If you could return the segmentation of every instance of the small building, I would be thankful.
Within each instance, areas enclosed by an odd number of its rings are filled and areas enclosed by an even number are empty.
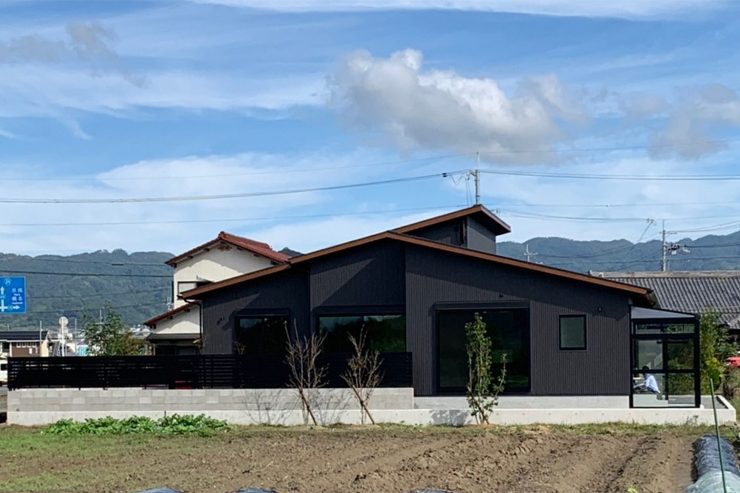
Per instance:
[[[719,321],[727,327],[731,334],[740,336],[740,270],[722,270],[720,271],[671,271],[625,272],[590,272],[595,276],[644,287],[652,290],[656,297],[660,306],[665,309],[699,314],[709,310],[715,310],[719,315]]]
[[[0,331],[0,355],[8,357],[48,357],[50,353],[50,347],[47,330],[8,330],[4,331]]]
[[[145,322],[152,332],[146,338],[154,347],[155,354],[195,354],[199,352],[201,333],[201,316],[198,304],[182,300],[179,296],[183,292],[246,273],[285,263],[289,257],[285,254],[275,251],[267,244],[221,231],[216,238],[170,259],[166,263],[173,268],[172,290],[174,303],[171,309]]]
[[[289,334],[325,333],[325,352],[349,353],[348,335],[366,330],[370,347],[386,354],[404,352],[412,356],[413,389],[416,396],[462,395],[467,381],[467,356],[465,346],[465,326],[477,312],[484,318],[492,339],[497,370],[506,364],[506,393],[526,397],[563,396],[575,398],[574,403],[586,396],[601,398],[625,407],[699,406],[698,335],[694,314],[660,311],[651,289],[496,255],[497,237],[511,231],[508,225],[484,207],[478,205],[289,259],[266,268],[180,292],[185,301],[200,304],[202,323],[201,340],[203,354],[252,354],[282,356]],[[645,377],[645,366],[661,388],[660,392],[642,395],[639,384]]]

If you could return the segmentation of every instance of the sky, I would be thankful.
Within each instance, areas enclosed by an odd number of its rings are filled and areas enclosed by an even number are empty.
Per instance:
[[[127,1],[3,0],[0,4],[0,251],[35,255],[45,253],[69,254],[104,249],[181,252],[212,238],[222,230],[306,252],[470,205],[475,201],[472,169],[480,169],[480,201],[510,224],[513,231],[500,240],[555,236],[586,240],[657,239],[664,221],[672,239],[730,233],[740,225],[740,106],[740,2],[717,0],[670,0],[602,2],[587,0],[138,0]]]

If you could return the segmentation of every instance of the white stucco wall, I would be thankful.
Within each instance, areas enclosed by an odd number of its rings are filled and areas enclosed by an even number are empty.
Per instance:
[[[200,307],[197,305],[192,305],[188,311],[180,312],[169,318],[156,322],[156,334],[191,334],[198,337],[200,333]]]
[[[206,280],[213,282],[219,281],[272,266],[271,260],[231,246],[219,246],[207,251],[198,253],[192,258],[181,261],[175,268],[173,277],[175,297],[174,303],[177,308],[186,302],[177,297],[177,286],[179,282],[193,282]]]

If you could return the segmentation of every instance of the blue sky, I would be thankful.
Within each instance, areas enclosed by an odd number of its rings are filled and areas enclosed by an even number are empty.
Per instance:
[[[89,198],[112,199],[230,194],[317,187],[433,174],[473,168],[479,152],[481,169],[486,171],[677,176],[740,174],[740,51],[740,4],[731,1],[687,0],[596,2],[581,0],[378,0],[283,0],[113,1],[7,0],[0,5],[0,161],[4,198]],[[305,252],[472,203],[471,180],[458,175],[375,187],[252,198],[145,203],[77,204],[0,204],[2,251],[21,253],[69,253],[101,249],[182,251],[225,230]],[[539,236],[636,240],[656,237],[662,218],[678,238],[740,230],[740,181],[583,180],[485,173],[482,179],[482,201],[513,226],[512,241]]]

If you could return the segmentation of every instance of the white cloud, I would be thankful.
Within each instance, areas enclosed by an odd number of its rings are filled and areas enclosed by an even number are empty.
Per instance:
[[[196,3],[211,4],[288,12],[344,12],[394,10],[453,10],[531,14],[535,15],[634,18],[674,17],[687,12],[708,11],[717,10],[729,4],[729,0],[632,0],[610,1],[582,0],[276,0],[190,0]]]
[[[210,238],[223,228],[237,233],[258,227],[261,221],[229,220],[243,218],[269,218],[282,215],[306,214],[306,207],[319,207],[327,198],[322,194],[312,192],[299,194],[233,199],[181,202],[110,204],[4,204],[0,232],[4,239],[2,250],[10,252],[75,252],[107,249],[183,251]],[[45,181],[46,176],[57,174],[38,167],[0,165],[6,187],[6,197],[43,198],[97,198],[164,197],[246,193],[260,191],[313,187],[334,183],[361,181],[364,170],[334,169],[354,163],[360,156],[356,154],[338,155],[304,155],[247,153],[227,156],[194,156],[175,159],[148,160],[117,167],[92,177],[69,177],[55,181]],[[7,224],[94,223],[110,223],[136,222],[141,224],[60,227],[50,226],[13,226]],[[293,245],[294,241],[273,245],[278,248]]]
[[[651,155],[657,157],[675,156],[686,160],[696,160],[726,147],[726,143],[717,134],[718,129],[735,129],[740,127],[740,96],[733,90],[721,84],[713,84],[681,94],[668,108],[669,117],[666,127],[651,137]]]
[[[79,22],[66,24],[64,35],[54,38],[40,35],[35,33],[22,35],[0,41],[0,64],[43,64],[80,63],[93,75],[108,72],[114,73],[136,86],[144,83],[143,79],[130,73],[110,44],[118,38],[113,30],[97,22]]]
[[[364,51],[354,53],[345,58],[334,75],[331,86],[332,105],[351,126],[377,138],[390,141],[404,152],[419,149],[454,149],[461,152],[481,152],[482,157],[512,162],[542,161],[555,143],[565,139],[565,133],[558,121],[581,122],[586,119],[585,113],[555,76],[546,76],[523,81],[516,94],[508,95],[497,81],[489,78],[467,78],[450,71],[422,71],[422,54],[414,49],[393,53],[388,59],[378,59]],[[530,153],[532,149],[545,152]]]
[[[47,116],[56,117],[66,110],[74,110],[121,115],[121,111],[132,110],[139,108],[169,108],[223,110],[241,110],[258,109],[279,110],[298,105],[315,105],[324,103],[325,84],[323,74],[283,79],[267,78],[249,78],[241,79],[233,74],[185,72],[156,72],[147,75],[147,83],[142,87],[133,85],[118,77],[102,75],[92,78],[73,70],[60,67],[13,66],[5,68],[3,76],[0,80],[0,94],[4,95],[6,102],[0,109],[0,117]]]

